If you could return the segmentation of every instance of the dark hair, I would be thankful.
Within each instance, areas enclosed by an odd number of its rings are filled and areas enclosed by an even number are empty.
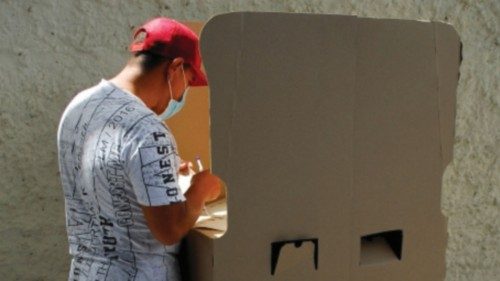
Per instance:
[[[148,72],[154,69],[163,63],[172,59],[164,56],[163,56],[147,51],[141,51],[134,54],[134,57],[137,58],[141,67],[144,72]]]

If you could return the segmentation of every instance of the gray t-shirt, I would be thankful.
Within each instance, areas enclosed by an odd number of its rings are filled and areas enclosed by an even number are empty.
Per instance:
[[[148,228],[140,206],[152,206],[167,205],[185,200],[178,184],[179,159],[175,141],[170,131],[158,118],[139,98],[118,88],[108,81],[103,80],[97,85],[78,94],[67,107],[60,122],[58,133],[59,166],[65,199],[66,221],[69,243],[69,251],[72,258],[69,280],[150,280],[175,281],[180,280],[177,256],[179,245],[165,246],[155,239]]]

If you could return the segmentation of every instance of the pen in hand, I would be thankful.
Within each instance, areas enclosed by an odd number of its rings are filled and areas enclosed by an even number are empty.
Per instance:
[[[196,164],[197,162],[198,172],[201,172],[203,169],[203,167],[200,156],[199,155],[195,157],[196,162]]]
[[[203,171],[203,167],[200,156],[198,154],[195,158],[197,164],[198,172],[202,172]],[[203,211],[204,211],[206,215],[210,216],[210,214],[206,208],[205,204],[203,207]]]

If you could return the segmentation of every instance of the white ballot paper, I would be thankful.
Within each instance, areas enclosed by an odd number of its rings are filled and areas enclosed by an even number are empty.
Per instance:
[[[178,179],[180,188],[181,188],[183,194],[185,194],[189,188],[191,183],[191,180],[193,176],[195,173],[191,168],[188,175],[185,175],[179,174],[179,178]]]

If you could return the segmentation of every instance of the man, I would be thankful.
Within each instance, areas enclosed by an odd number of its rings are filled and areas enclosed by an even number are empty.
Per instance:
[[[181,168],[175,141],[170,131],[162,122],[180,110],[185,100],[189,86],[207,86],[206,78],[200,69],[201,61],[197,36],[185,26],[169,18],[157,18],[148,22],[135,33],[130,49],[133,54],[124,69],[110,81],[103,80],[97,85],[78,94],[67,107],[60,122],[58,133],[59,164],[64,193],[70,253],[72,257],[69,280],[153,280],[176,281],[180,279],[176,256],[181,238],[193,227],[206,201],[214,200],[219,195],[221,187],[220,179],[206,170],[195,175],[187,192],[183,195],[178,184],[178,173]]]

